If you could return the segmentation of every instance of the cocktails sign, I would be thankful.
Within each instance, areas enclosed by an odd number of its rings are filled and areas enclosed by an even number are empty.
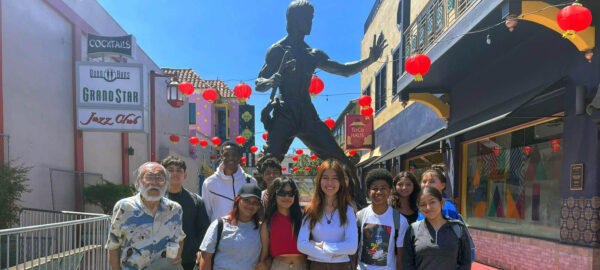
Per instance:
[[[132,35],[112,37],[106,36],[100,36],[88,33],[87,38],[87,52],[90,56],[94,55],[113,54],[117,54],[127,56],[134,58],[135,56],[135,48],[136,46],[135,39]]]
[[[373,149],[373,117],[369,117],[369,119],[361,115],[346,115],[345,120],[345,138],[346,150],[369,150]]]
[[[77,62],[76,67],[77,106],[78,130],[85,130],[143,132],[145,127],[143,75],[143,64],[118,63]]]

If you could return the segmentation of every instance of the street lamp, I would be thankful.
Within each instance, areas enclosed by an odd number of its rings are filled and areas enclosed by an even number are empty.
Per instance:
[[[178,89],[179,84],[175,79],[171,78],[167,85],[167,101],[172,107],[176,107],[177,108],[183,106],[184,104],[183,94]]]
[[[160,77],[165,78],[171,78],[176,80],[177,76],[174,74],[158,74],[153,69],[150,73],[150,102],[151,118],[151,122],[150,141],[151,139],[150,160],[152,161],[156,161],[156,103],[155,96],[156,98],[155,91],[155,79]],[[169,83],[167,91],[171,91],[171,86],[176,89],[177,87]]]

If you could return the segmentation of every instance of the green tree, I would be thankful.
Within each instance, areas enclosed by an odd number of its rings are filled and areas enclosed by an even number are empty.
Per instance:
[[[298,176],[316,176],[318,172],[317,170],[317,166],[319,166],[323,161],[320,159],[312,160],[309,155],[304,154],[299,156],[299,160],[295,163],[294,162],[294,166],[298,168],[298,171],[294,172],[293,171],[293,175]],[[307,166],[309,169],[310,167],[310,171],[306,171]]]
[[[115,184],[105,180],[103,180],[103,183],[89,186],[84,188],[84,198],[85,202],[101,207],[105,214],[111,214],[113,208],[117,201],[124,198],[132,196],[137,190],[132,186],[128,186],[117,184]]]
[[[10,162],[0,162],[0,229],[6,229],[17,222],[20,209],[18,203],[21,199],[21,195],[25,192],[31,192],[28,186],[25,182],[30,181],[27,175],[31,168],[20,165],[13,166]]]

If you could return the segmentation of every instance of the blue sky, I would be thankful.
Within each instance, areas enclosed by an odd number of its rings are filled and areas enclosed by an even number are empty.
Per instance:
[[[192,68],[204,79],[221,79],[226,81],[232,89],[241,80],[245,80],[254,89],[254,80],[263,64],[267,48],[287,34],[285,28],[286,23],[285,12],[290,0],[235,1],[231,0],[97,0],[128,33],[134,35],[139,45],[160,67],[181,68]],[[312,47],[322,49],[334,60],[341,62],[360,60],[360,47],[363,36],[363,26],[374,1],[362,0],[312,0],[315,10],[312,33],[304,40]],[[325,90],[312,101],[322,119],[329,117],[335,119],[350,100],[358,98],[360,93],[360,74],[347,78],[328,74],[322,71],[317,74],[325,82]],[[256,106],[257,116],[268,101],[268,93],[258,93],[254,91],[248,103]],[[256,120],[256,145],[260,147],[265,143],[259,133],[265,132],[262,123]],[[297,138],[290,149],[305,147]]]

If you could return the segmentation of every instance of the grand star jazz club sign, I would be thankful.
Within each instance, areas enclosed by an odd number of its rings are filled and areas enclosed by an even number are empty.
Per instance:
[[[145,125],[143,79],[143,65],[131,63],[111,63],[77,62],[76,66],[77,88],[77,122],[79,130],[114,131],[145,132]]]

